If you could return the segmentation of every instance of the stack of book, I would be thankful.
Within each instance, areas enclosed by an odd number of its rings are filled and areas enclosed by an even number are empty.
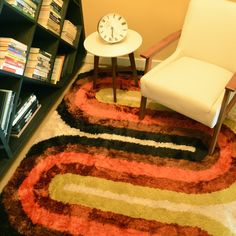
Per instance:
[[[40,0],[7,0],[8,3],[15,7],[22,12],[27,15],[31,17],[32,18],[36,17],[35,16],[39,1]]]
[[[4,37],[0,37],[0,69],[4,70],[21,75],[23,75],[24,70],[26,61],[26,57],[27,45],[24,44],[12,38]]]
[[[30,50],[30,51],[26,65],[26,69],[25,70],[24,75],[31,78],[38,79],[46,81],[48,80],[48,76],[51,69],[51,54],[45,51],[40,49],[41,48],[36,48],[32,47]]]
[[[58,83],[60,79],[63,66],[65,58],[65,55],[57,55],[54,63],[53,71],[51,77],[51,83],[56,84]]]
[[[16,93],[11,90],[3,89],[0,89],[0,125],[1,129],[6,137],[6,134],[7,136],[10,120],[13,107],[14,98],[15,94]]]
[[[38,21],[39,24],[59,35],[61,30],[61,13],[63,5],[63,0],[43,0],[40,10]]]
[[[62,32],[61,34],[61,38],[66,41],[72,45],[74,44],[74,41],[76,37],[77,33],[77,27],[72,23],[68,20],[65,20],[63,26]]]
[[[36,96],[32,93],[28,94],[25,94],[19,98],[19,102],[16,109],[16,113],[13,120],[12,125],[11,135],[19,137],[30,122],[39,109],[41,105],[40,105],[38,100]]]

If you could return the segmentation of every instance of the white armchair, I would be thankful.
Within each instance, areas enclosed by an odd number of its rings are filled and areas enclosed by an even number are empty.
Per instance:
[[[182,30],[174,33],[164,39],[160,42],[149,49],[140,56],[146,58],[145,73],[140,82],[141,86],[141,90],[140,119],[144,119],[146,106],[147,98],[155,101],[175,111],[202,123],[207,126],[214,129],[212,139],[209,145],[209,154],[213,154],[217,141],[217,137],[226,114],[233,106],[236,101],[236,97],[235,93],[236,87],[236,8],[236,3],[228,0],[191,0],[187,12]],[[179,37],[179,40],[176,51],[168,58],[153,68],[151,68],[151,62],[154,55]]]

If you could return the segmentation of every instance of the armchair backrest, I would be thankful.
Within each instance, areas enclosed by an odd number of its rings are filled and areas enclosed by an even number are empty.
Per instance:
[[[228,0],[190,0],[189,7],[185,19],[181,36],[179,41],[178,48],[184,55],[192,57],[212,63],[225,68],[232,72],[236,72],[236,2]]]

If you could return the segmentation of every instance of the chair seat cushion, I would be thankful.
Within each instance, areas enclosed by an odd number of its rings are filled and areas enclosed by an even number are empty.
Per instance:
[[[212,64],[196,59],[189,57],[181,57],[164,66],[158,65],[141,78],[141,91],[142,95],[187,116],[200,122],[210,127],[214,127],[219,114],[220,107],[224,92],[224,89],[227,83],[232,77],[232,72]]]

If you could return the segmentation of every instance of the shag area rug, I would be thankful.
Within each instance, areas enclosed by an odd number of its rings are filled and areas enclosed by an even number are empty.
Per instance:
[[[216,150],[213,156],[207,156],[207,147],[212,131],[208,128],[198,123],[157,104],[149,102],[147,113],[144,120],[138,120],[140,96],[140,90],[135,86],[131,75],[127,73],[117,75],[117,104],[112,103],[113,97],[111,86],[112,81],[110,74],[100,74],[96,89],[92,89],[92,71],[80,75],[68,91],[58,108],[49,119],[38,140],[21,163],[1,194],[0,225],[0,235],[30,235],[39,236],[56,235],[101,236],[146,236],[150,235],[161,236],[201,236],[205,235],[224,236],[236,235],[236,135],[235,114],[231,115],[225,122],[220,133]]]

